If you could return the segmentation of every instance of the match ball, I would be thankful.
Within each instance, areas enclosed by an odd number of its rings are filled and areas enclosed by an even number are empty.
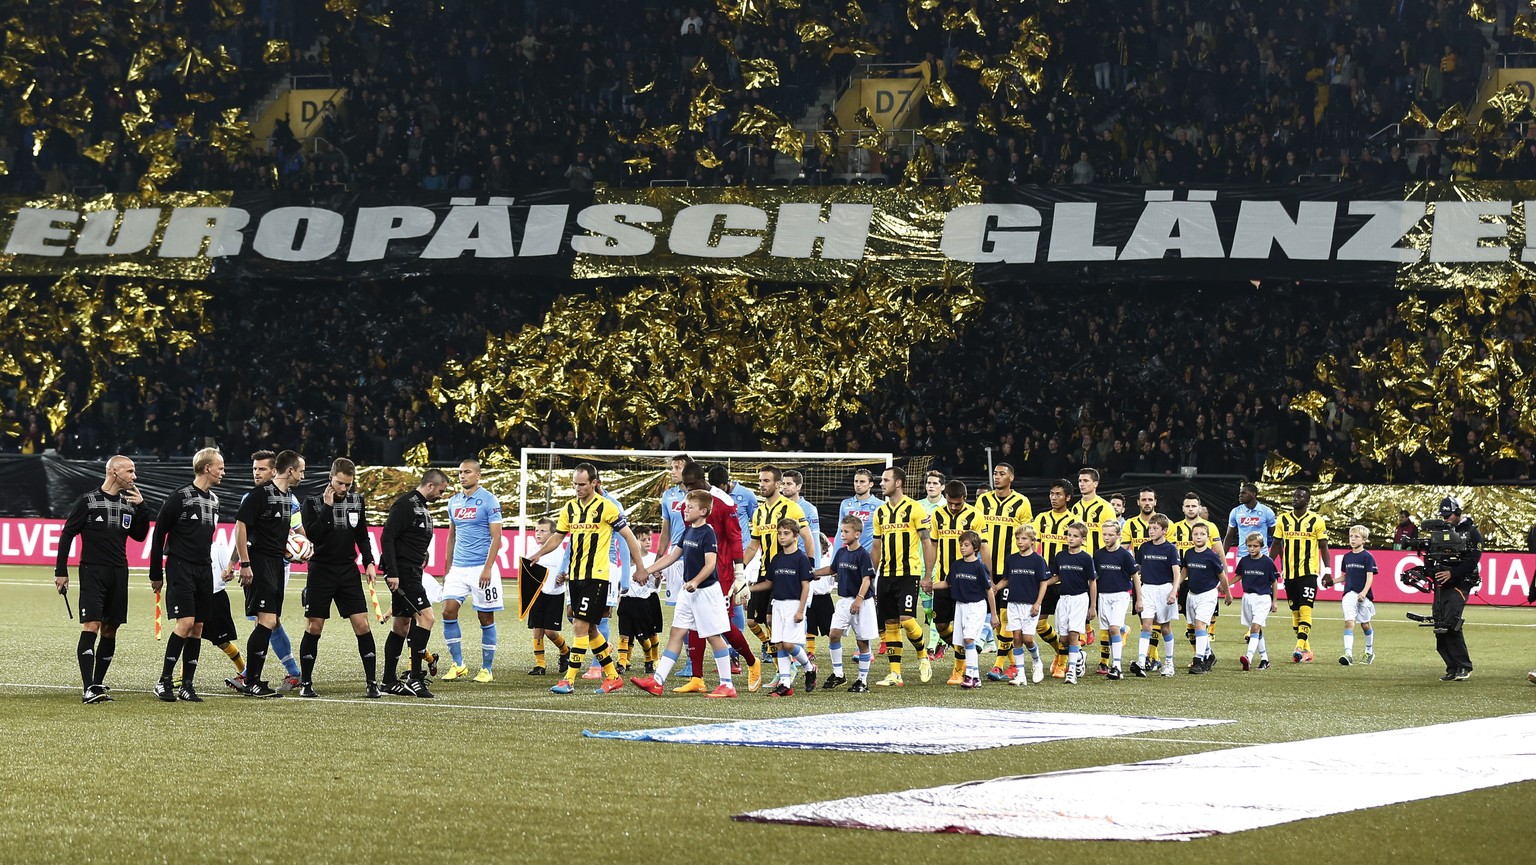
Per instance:
[[[307,561],[313,553],[314,545],[306,536],[296,533],[289,533],[286,545],[286,554],[289,559],[295,561]]]

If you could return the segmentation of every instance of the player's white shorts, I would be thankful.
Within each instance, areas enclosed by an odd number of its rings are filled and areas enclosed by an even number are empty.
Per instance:
[[[1199,593],[1190,592],[1186,600],[1186,618],[1191,622],[1202,622],[1209,623],[1214,616],[1218,601],[1218,589],[1214,588],[1208,591]]]
[[[1342,608],[1343,618],[1347,621],[1352,621],[1363,624],[1371,622],[1375,612],[1374,602],[1361,596],[1355,592],[1347,592],[1342,598]]]
[[[1256,624],[1261,628],[1266,626],[1268,616],[1273,608],[1273,596],[1268,594],[1247,593],[1242,598],[1242,606],[1240,620],[1243,627],[1250,627]]]
[[[430,575],[423,574],[422,579],[423,587],[428,599],[429,604],[440,604],[444,598],[443,586],[436,578]]]
[[[621,592],[621,576],[610,576],[609,583],[609,589],[606,603],[608,608],[611,610],[617,606]]]
[[[1127,613],[1130,608],[1130,595],[1127,591],[1099,595],[1097,603],[1098,621],[1100,628],[1117,632],[1124,626]]]
[[[1084,633],[1086,629],[1088,602],[1089,598],[1088,593],[1078,595],[1070,595],[1064,594],[1059,597],[1056,612],[1056,630],[1060,633],[1065,634],[1071,632]]]
[[[682,560],[680,559],[661,571],[667,590],[667,604],[672,605],[677,605],[682,595],[686,593],[683,587],[685,581]]]
[[[1140,591],[1141,615],[1144,619],[1150,619],[1159,624],[1165,624],[1177,620],[1177,603],[1170,584],[1154,585],[1143,584]]]
[[[463,603],[468,598],[475,610],[491,612],[504,610],[502,583],[498,565],[494,561],[491,565],[491,580],[489,585],[483,589],[479,585],[482,566],[452,566],[445,576],[442,591],[442,597]]]
[[[836,602],[830,629],[847,633],[851,629],[856,640],[871,641],[878,638],[876,606],[873,598],[867,597],[862,603],[858,614],[854,615],[852,611],[853,598],[839,598]]]
[[[1022,632],[1027,636],[1034,636],[1038,629],[1038,616],[1030,614],[1033,604],[1011,603],[1007,604],[1007,627],[1014,633]]]
[[[799,622],[794,621],[795,615],[800,605],[800,600],[772,600],[771,605],[771,641],[775,643],[785,642],[802,644],[806,642],[807,632],[807,622],[803,619]]]
[[[962,644],[966,639],[979,643],[983,638],[983,630],[989,623],[988,605],[986,600],[956,603],[952,640],[957,644]]]
[[[701,637],[706,638],[726,633],[730,629],[728,608],[721,588],[718,582],[691,592],[685,590],[678,596],[671,624],[672,628],[680,628],[697,631]]]

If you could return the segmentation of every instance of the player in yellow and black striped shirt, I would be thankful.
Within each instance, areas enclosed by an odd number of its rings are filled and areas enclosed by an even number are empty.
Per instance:
[[[936,551],[931,582],[947,581],[952,565],[961,558],[960,539],[968,531],[982,532],[983,526],[982,517],[978,508],[966,502],[968,489],[962,481],[950,480],[943,489],[945,504],[931,513],[931,533]],[[951,648],[955,669],[947,684],[962,684],[965,668],[965,652],[963,647],[958,647],[952,642],[955,603],[948,589],[934,589],[933,595],[934,624],[940,636]],[[986,561],[986,545],[984,540],[982,555]]]
[[[1327,572],[1328,547],[1326,522],[1323,517],[1310,511],[1310,488],[1301,485],[1292,493],[1292,511],[1279,513],[1270,555],[1279,557],[1285,578],[1284,585],[1297,642],[1293,655],[1293,662],[1311,661],[1310,636],[1312,617],[1319,577]]]
[[[574,637],[571,647],[568,671],[571,676],[582,672],[584,656],[589,649],[602,666],[604,691],[616,690],[622,686],[606,640],[596,627],[608,615],[609,573],[613,534],[618,533],[628,545],[636,568],[635,578],[644,580],[648,574],[643,562],[643,553],[622,509],[613,501],[598,494],[600,479],[596,467],[589,463],[581,463],[574,469],[572,482],[577,496],[560,511],[555,530],[529,559],[534,562],[553,551],[569,536],[571,559],[567,578],[570,598]],[[573,693],[570,678],[563,678],[551,691],[563,694]]]
[[[1078,488],[1081,496],[1071,509],[1073,514],[1086,525],[1088,532],[1083,549],[1091,555],[1103,547],[1103,523],[1115,519],[1116,515],[1108,500],[1099,496],[1097,492],[1101,476],[1097,469],[1083,466],[1078,475]],[[1107,674],[1109,670],[1110,649],[1109,634],[1100,634],[1101,661],[1098,667],[1099,674]],[[1083,634],[1083,645],[1090,645],[1094,640],[1093,622],[1089,621],[1086,626],[1088,630]]]
[[[760,554],[762,558],[757,582],[770,579],[773,560],[782,553],[777,540],[778,523],[785,519],[793,520],[799,528],[801,541],[807,551],[816,549],[811,538],[808,521],[802,507],[781,493],[780,486],[783,480],[783,471],[775,465],[763,465],[759,471],[759,504],[751,519],[750,528],[751,539],[743,553],[743,564],[749,564]],[[762,650],[765,657],[772,657],[768,629],[771,612],[771,591],[752,592],[745,611],[749,630],[762,641]]]
[[[1083,550],[1090,555],[1103,547],[1103,539],[1102,526],[1105,521],[1115,518],[1115,514],[1108,500],[1100,497],[1097,492],[1101,473],[1091,467],[1085,467],[1078,473],[1078,488],[1081,496],[1071,509],[1072,513],[1087,526],[1088,534],[1084,542]]]
[[[929,532],[931,520],[922,503],[904,495],[905,471],[896,467],[886,468],[882,476],[882,491],[887,500],[875,513],[875,537],[871,556],[878,578],[877,611],[883,623],[887,657],[891,666],[890,673],[877,684],[887,686],[903,686],[901,671],[902,650],[900,640],[903,632],[919,654],[921,680],[925,682],[931,678],[931,666],[921,626],[917,620],[920,583],[932,584],[926,577],[932,573],[935,551]]]
[[[1016,473],[1010,463],[998,463],[993,469],[993,489],[979,495],[976,505],[981,514],[984,527],[981,536],[990,553],[984,559],[995,580],[1003,573],[1004,558],[1016,549],[1016,532],[1022,526],[1031,524],[1032,509],[1027,498],[1011,488]],[[1008,590],[1006,586],[996,592],[1000,623],[997,633],[997,653],[993,669],[987,673],[988,680],[999,681],[1011,678],[1012,674],[1004,669],[1004,661],[1011,656],[1012,632],[1007,620]]]
[[[1049,567],[1057,554],[1067,549],[1067,527],[1078,520],[1069,508],[1072,484],[1064,478],[1051,482],[1048,494],[1051,509],[1035,515],[1033,523],[1037,536],[1037,547]],[[1038,637],[1056,647],[1057,652],[1052,671],[1052,677],[1063,678],[1065,674],[1066,652],[1065,635],[1057,633],[1052,623],[1059,594],[1058,586],[1053,583],[1048,588],[1042,603],[1037,629]]]
[[[1149,487],[1144,487],[1138,493],[1136,501],[1138,512],[1125,520],[1122,526],[1122,540],[1125,546],[1133,552],[1143,543],[1148,540],[1148,526],[1151,518],[1157,511],[1157,498],[1155,490]]]

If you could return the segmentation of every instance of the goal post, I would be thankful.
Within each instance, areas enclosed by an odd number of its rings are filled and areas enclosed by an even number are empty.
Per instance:
[[[802,496],[820,509],[822,534],[834,534],[837,510],[843,498],[852,494],[853,473],[862,468],[870,470],[876,477],[875,494],[879,495],[878,475],[898,462],[892,453],[842,453],[771,451],[634,450],[606,449],[522,448],[520,456],[516,529],[532,530],[540,518],[553,517],[574,494],[570,472],[583,461],[596,466],[606,491],[621,502],[631,523],[660,527],[660,494],[671,483],[671,459],[683,452],[707,469],[723,464],[732,480],[758,492],[758,468],[769,463],[783,470],[797,469],[806,476]],[[909,474],[909,494],[913,492]]]

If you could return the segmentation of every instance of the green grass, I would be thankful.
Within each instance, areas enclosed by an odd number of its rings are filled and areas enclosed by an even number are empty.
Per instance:
[[[73,651],[79,626],[67,619],[46,568],[0,567],[6,622],[0,633],[0,719],[11,734],[4,739],[0,861],[182,861],[558,862],[580,857],[596,862],[922,862],[963,856],[963,861],[1083,861],[1137,853],[1124,843],[1045,842],[744,824],[728,819],[746,810],[912,787],[1156,758],[1220,748],[1536,711],[1536,690],[1524,678],[1536,661],[1536,611],[1471,608],[1469,638],[1478,671],[1468,683],[1442,684],[1431,633],[1403,622],[1401,608],[1385,607],[1378,620],[1376,665],[1340,668],[1338,605],[1322,605],[1314,641],[1320,661],[1296,667],[1286,660],[1288,616],[1272,617],[1276,670],[1242,675],[1235,607],[1221,621],[1217,650],[1223,661],[1210,676],[1110,683],[1095,677],[1074,689],[1050,680],[1038,688],[992,686],[970,694],[935,682],[862,695],[815,693],[777,701],[746,693],[734,702],[671,694],[660,700],[630,688],[613,696],[548,694],[551,679],[526,677],[532,652],[522,623],[504,618],[494,684],[441,683],[438,701],[364,701],[354,643],[345,622],[331,620],[322,643],[315,684],[327,701],[259,701],[219,696],[199,705],[158,703],[146,690],[158,671],[150,595],[140,575],[109,680],[119,700],[111,705],[82,706]],[[754,719],[909,705],[986,707],[1223,718],[1237,723],[1163,733],[926,757],[590,740],[581,729],[632,729],[728,718]],[[1359,862],[1527,860],[1536,834],[1536,783],[1527,783],[1156,848],[1157,861],[1308,862],[1346,858]],[[200,680],[208,695],[232,668],[217,651],[205,649]],[[288,601],[290,634],[301,632],[296,583]],[[478,630],[466,615],[466,654],[478,659]],[[1316,796],[1348,801],[1348,790],[1318,788]],[[1446,744],[1475,751],[1476,741]]]

